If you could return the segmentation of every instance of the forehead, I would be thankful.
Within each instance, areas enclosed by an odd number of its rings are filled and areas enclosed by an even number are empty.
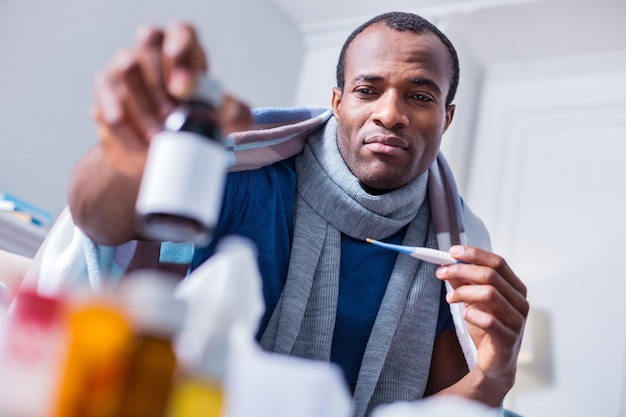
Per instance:
[[[355,77],[366,74],[384,75],[386,73],[405,74],[411,77],[428,75],[448,87],[451,74],[451,59],[448,50],[441,40],[434,34],[430,32],[416,33],[408,31],[398,31],[388,27],[381,22],[372,25],[356,36],[346,51],[345,64],[345,80],[347,84]]]

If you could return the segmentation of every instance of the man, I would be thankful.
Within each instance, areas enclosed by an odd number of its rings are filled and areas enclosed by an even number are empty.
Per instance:
[[[356,415],[366,415],[377,404],[449,393],[498,407],[514,382],[517,358],[528,308],[525,287],[501,257],[475,246],[455,245],[449,251],[461,263],[441,268],[365,244],[366,237],[419,246],[438,247],[434,199],[427,191],[430,167],[435,164],[442,136],[455,115],[454,97],[459,73],[456,52],[444,34],[422,18],[403,12],[380,15],[360,27],[348,39],[340,56],[332,102],[332,119],[310,134],[302,153],[268,166],[229,174],[222,215],[213,240],[228,234],[242,234],[257,242],[267,310],[259,331],[260,343],[268,350],[339,363],[355,396]],[[101,142],[81,160],[73,176],[69,202],[75,223],[96,243],[115,246],[137,238],[134,226],[134,207],[148,144],[180,97],[192,91],[195,72],[207,70],[206,58],[192,28],[179,22],[162,31],[152,28],[141,28],[135,48],[121,51],[95,80],[94,112]],[[475,359],[468,369],[446,302],[465,306],[463,317],[476,350]],[[244,105],[229,97],[220,112],[225,132],[246,130],[251,116]],[[194,251],[194,267],[212,254],[214,244]],[[442,298],[442,280],[448,281],[451,291]],[[465,206],[465,222],[474,221]]]

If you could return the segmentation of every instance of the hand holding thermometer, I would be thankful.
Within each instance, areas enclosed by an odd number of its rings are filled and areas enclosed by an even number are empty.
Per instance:
[[[402,253],[408,254],[413,257],[421,260],[439,265],[448,265],[460,262],[455,259],[447,252],[435,249],[422,247],[415,247],[392,244],[379,241],[367,237],[366,241],[375,245]]]

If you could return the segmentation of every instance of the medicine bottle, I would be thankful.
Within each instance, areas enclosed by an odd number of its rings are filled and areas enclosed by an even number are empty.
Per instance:
[[[199,77],[196,92],[179,105],[166,119],[163,130],[152,138],[136,205],[138,231],[147,238],[162,241],[191,241],[200,245],[208,243],[220,211],[227,165],[227,155],[222,139],[218,118],[218,112],[223,96],[222,88],[216,80],[208,76]]]
[[[41,295],[31,291],[21,291],[16,294],[12,310],[6,318],[5,333],[0,344],[0,415],[5,416],[36,417],[47,416],[56,401],[62,365],[66,361],[68,346],[68,331],[62,302],[58,298]]]
[[[60,380],[61,387],[56,406],[45,415],[56,417],[117,417],[117,411],[121,397],[121,385],[126,373],[127,359],[127,348],[132,332],[131,326],[117,297],[107,290],[95,295],[82,289],[78,291],[72,291],[67,300],[68,319],[70,330],[70,342],[68,356]]]
[[[205,343],[203,355],[194,363],[180,362],[176,375],[172,392],[167,410],[166,417],[220,417],[225,415],[226,402],[225,381],[228,356],[230,351],[229,331],[233,323],[231,317],[223,317],[223,319],[211,326],[211,332]]]
[[[122,398],[115,417],[163,417],[172,386],[173,375],[177,367],[177,360],[173,345],[173,341],[183,324],[186,304],[174,296],[176,281],[165,274],[149,271],[139,271],[125,277],[122,287],[122,293],[127,312],[133,327],[133,336],[128,350],[129,354],[126,377],[122,387]]]

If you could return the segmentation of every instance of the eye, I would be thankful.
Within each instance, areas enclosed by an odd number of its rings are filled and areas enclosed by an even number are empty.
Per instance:
[[[359,87],[354,90],[358,95],[363,96],[371,96],[377,93],[372,89],[367,87]]]
[[[417,93],[410,96],[413,99],[423,102],[431,102],[435,100],[431,97],[430,96],[418,93]]]

